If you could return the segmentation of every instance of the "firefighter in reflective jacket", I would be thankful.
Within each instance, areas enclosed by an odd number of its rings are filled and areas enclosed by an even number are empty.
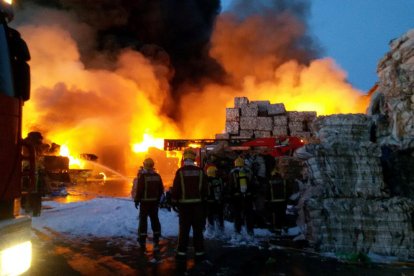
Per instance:
[[[271,177],[269,181],[268,188],[268,193],[267,199],[268,203],[267,205],[271,215],[271,228],[270,230],[281,234],[282,229],[285,225],[286,217],[287,199],[286,180],[282,176],[278,167],[277,161],[275,167],[271,173]]]
[[[217,167],[214,165],[212,165],[207,168],[208,186],[207,207],[207,211],[208,229],[210,232],[214,231],[217,223],[217,230],[224,231],[223,205],[223,191],[224,187],[223,180],[217,176]]]
[[[242,225],[246,224],[246,230],[249,235],[253,237],[254,231],[254,221],[253,198],[254,194],[253,187],[251,179],[251,171],[244,166],[244,161],[241,157],[237,157],[234,162],[235,168],[231,170],[229,177],[229,185],[233,210],[234,223],[236,234],[241,234]]]
[[[183,154],[183,166],[177,170],[173,183],[171,199],[175,210],[178,208],[179,218],[179,234],[176,259],[180,264],[185,264],[187,257],[187,250],[189,239],[189,234],[191,227],[193,231],[193,243],[195,251],[195,261],[199,262],[205,259],[203,230],[205,223],[205,201],[207,194],[207,178],[201,168],[195,165],[195,161],[196,155],[194,151],[190,149],[186,149]]]
[[[138,235],[138,241],[142,249],[145,249],[147,234],[148,215],[149,216],[153,233],[153,237],[154,249],[158,249],[159,245],[159,240],[161,233],[161,227],[158,215],[158,212],[160,199],[164,191],[163,183],[159,174],[154,171],[154,161],[150,158],[146,158],[143,163],[143,170],[140,171],[138,178],[136,195],[134,199],[136,209],[140,204]]]

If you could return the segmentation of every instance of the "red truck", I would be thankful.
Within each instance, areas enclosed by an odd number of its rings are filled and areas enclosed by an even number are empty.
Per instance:
[[[22,108],[24,101],[28,100],[30,95],[30,69],[27,61],[31,58],[26,44],[20,36],[19,32],[7,26],[13,17],[11,1],[0,0],[0,275],[20,275],[29,269],[31,265],[31,217],[19,215],[19,204],[22,193],[22,162],[25,157],[33,166],[33,153],[23,157],[22,152],[23,146],[21,128],[22,130]],[[34,169],[28,175],[30,185],[34,185]]]
[[[264,155],[268,155],[273,157],[284,156],[291,156],[296,149],[303,146],[304,142],[301,138],[293,136],[277,136],[273,137],[253,138],[240,138],[218,139],[164,139],[164,151],[181,151],[189,147],[193,147],[197,153],[197,164],[203,168],[206,156],[211,152],[216,152],[218,147],[224,151],[231,152],[241,152],[239,153],[254,151]]]

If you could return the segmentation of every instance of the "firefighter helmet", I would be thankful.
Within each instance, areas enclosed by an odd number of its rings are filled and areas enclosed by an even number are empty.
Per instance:
[[[240,157],[237,157],[234,161],[234,166],[237,167],[243,167],[245,164],[244,159]]]
[[[144,169],[149,170],[149,169],[153,169],[154,165],[154,163],[153,159],[149,158],[147,158],[143,161],[143,165]]]
[[[271,176],[276,176],[274,175],[280,174],[280,170],[276,167],[271,171]]]
[[[196,157],[196,153],[191,149],[190,148],[185,150],[184,149],[183,158],[184,160],[189,159],[193,161],[195,161]]]
[[[207,169],[207,176],[212,177],[216,177],[216,173],[218,169],[217,168],[216,166],[209,166]]]

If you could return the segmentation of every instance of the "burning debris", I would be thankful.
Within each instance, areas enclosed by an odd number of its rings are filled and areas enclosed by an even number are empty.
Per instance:
[[[26,138],[22,141],[26,144],[30,145],[38,156],[49,155],[55,155],[59,154],[60,150],[60,145],[57,144],[52,142],[53,143],[47,144],[49,143],[44,143],[42,134],[40,132],[34,131],[33,132],[29,132]]]
[[[40,182],[42,182],[42,194],[47,195],[65,195],[62,191],[66,192],[66,187],[81,181],[85,182],[89,177],[97,178],[101,178],[100,174],[102,170],[98,166],[98,158],[95,154],[85,153],[77,157],[70,155],[66,146],[59,145],[53,142],[47,143],[40,132],[30,132],[23,141],[23,156],[25,156],[27,160],[30,155],[30,149],[33,149],[34,157],[33,155],[35,169],[37,174],[41,174]],[[30,170],[32,165],[27,161],[23,161],[23,171]]]

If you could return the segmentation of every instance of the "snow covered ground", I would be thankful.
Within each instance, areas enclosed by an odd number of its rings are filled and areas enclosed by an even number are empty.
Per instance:
[[[135,241],[137,236],[138,218],[138,210],[136,210],[132,201],[128,198],[101,197],[86,201],[63,204],[52,201],[44,201],[42,213],[40,217],[34,217],[32,223],[33,227],[40,231],[44,231],[48,228],[61,233],[74,236],[85,237],[116,238],[126,238]],[[268,230],[260,229],[255,229],[255,239],[247,239],[245,235],[238,239],[234,240],[234,228],[232,223],[225,221],[225,232],[211,236],[206,232],[206,238],[212,238],[227,241],[231,244],[237,243],[239,245],[258,245],[259,241],[269,237],[272,235]],[[164,209],[160,209],[159,215],[162,228],[162,236],[167,237],[178,237],[178,215],[173,211],[170,212]],[[149,235],[151,236],[150,224],[149,221]]]
[[[92,200],[69,203],[60,203],[53,201],[43,201],[43,208],[41,216],[32,218],[32,226],[37,230],[47,234],[50,233],[49,229],[70,236],[84,238],[107,238],[108,240],[122,238],[125,242],[123,246],[128,247],[136,244],[138,221],[138,212],[135,208],[132,199],[125,197],[98,197]],[[237,239],[234,238],[234,228],[232,223],[225,221],[225,229],[224,233],[212,235],[206,231],[205,236],[206,240],[212,239],[224,241],[228,247],[253,246],[262,249],[261,242],[270,240],[273,234],[265,229],[255,229],[255,235],[254,239],[249,238],[245,233]],[[160,209],[159,216],[162,228],[162,236],[175,239],[178,237],[178,214],[173,211],[170,212],[164,209]],[[392,263],[398,260],[394,258],[369,254],[371,261],[378,263]],[[297,227],[289,229],[290,235],[294,236],[299,234]],[[321,256],[335,258],[339,258],[335,254],[329,253],[322,253]],[[152,234],[149,221],[149,235],[151,238]],[[268,249],[279,247],[275,245]]]

